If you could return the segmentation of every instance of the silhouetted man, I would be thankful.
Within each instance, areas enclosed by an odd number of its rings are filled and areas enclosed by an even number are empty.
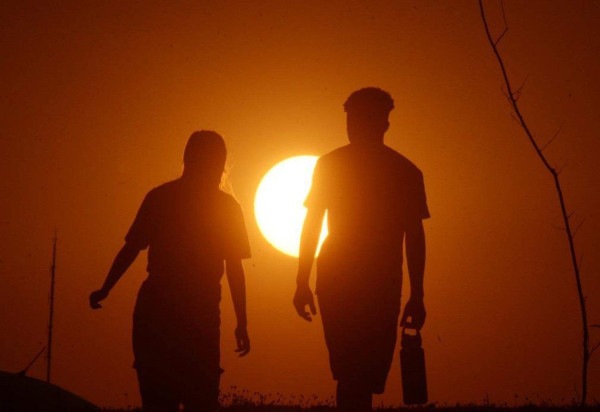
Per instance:
[[[396,342],[402,281],[403,241],[406,236],[406,255],[412,293],[403,313],[401,325],[418,329],[423,326],[426,315],[423,300],[423,280],[425,260],[425,240],[422,220],[429,217],[421,171],[407,159],[384,144],[384,135],[389,126],[388,116],[394,105],[389,93],[377,88],[364,88],[353,93],[345,103],[349,144],[322,156],[315,167],[312,186],[306,201],[307,213],[302,232],[294,306],[301,317],[309,321],[316,311],[309,280],[311,269],[324,215],[327,210],[329,234],[323,245],[318,259],[316,290],[333,377],[337,382],[336,404],[340,410],[371,411],[372,393],[383,393]]]
[[[212,411],[218,409],[220,370],[220,319],[221,279],[225,270],[237,319],[235,334],[238,352],[243,356],[250,351],[250,343],[247,331],[245,281],[241,259],[250,257],[250,249],[241,208],[234,198],[218,189],[226,160],[226,145],[220,135],[210,130],[192,133],[184,151],[184,170],[181,177],[151,190],[146,196],[101,289],[90,294],[90,306],[96,310],[142,249],[148,248],[148,277],[140,288],[134,314],[133,333],[133,350],[144,411],[176,412],[182,403],[187,411]]]

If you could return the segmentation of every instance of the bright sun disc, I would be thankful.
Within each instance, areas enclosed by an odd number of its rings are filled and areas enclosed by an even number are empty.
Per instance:
[[[306,213],[306,209],[303,204],[311,186],[312,176],[317,160],[316,156],[305,155],[292,157],[284,160],[272,167],[261,180],[256,193],[254,205],[256,219],[260,230],[268,242],[277,249],[288,255],[298,257],[301,231]],[[327,225],[325,217],[317,250],[317,254],[324,239],[327,235]]]

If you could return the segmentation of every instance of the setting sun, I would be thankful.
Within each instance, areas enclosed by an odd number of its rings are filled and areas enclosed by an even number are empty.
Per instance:
[[[313,170],[317,161],[317,156],[304,155],[292,157],[284,160],[272,167],[264,176],[257,189],[254,203],[256,219],[261,232],[268,242],[277,249],[288,255],[297,257],[300,243],[300,236],[306,212],[303,203],[310,189]],[[327,234],[327,222],[325,217],[317,252]]]

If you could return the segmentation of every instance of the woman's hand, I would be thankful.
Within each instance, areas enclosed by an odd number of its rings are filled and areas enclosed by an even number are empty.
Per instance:
[[[236,340],[237,348],[234,352],[238,352],[240,357],[247,355],[250,351],[250,341],[248,333],[246,327],[242,327],[238,326],[235,330],[235,336]]]
[[[109,292],[103,289],[99,289],[91,293],[89,297],[89,303],[91,308],[94,309],[98,309],[103,307],[101,306],[99,302],[107,298]]]

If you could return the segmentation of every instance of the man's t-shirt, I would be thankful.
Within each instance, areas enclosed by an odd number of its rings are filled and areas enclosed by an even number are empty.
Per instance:
[[[308,208],[326,209],[329,235],[322,248],[318,261],[317,294],[340,288],[342,283],[349,287],[353,284],[358,289],[371,285],[385,287],[393,276],[395,284],[401,280],[404,233],[408,225],[429,217],[422,174],[416,166],[403,156],[385,145],[371,146],[348,144],[321,157],[315,168],[311,190],[305,202]]]

